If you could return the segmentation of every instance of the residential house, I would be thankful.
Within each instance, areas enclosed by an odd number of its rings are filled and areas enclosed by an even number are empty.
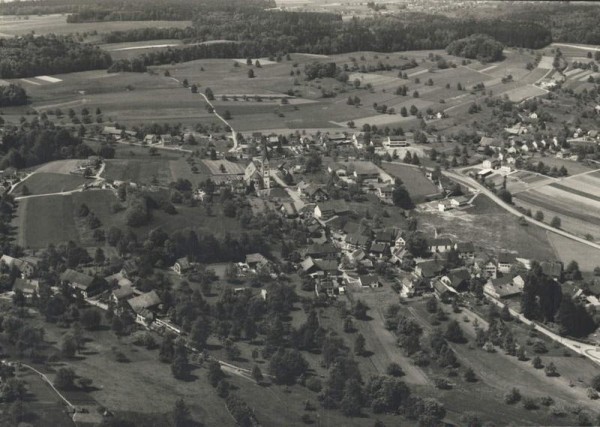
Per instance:
[[[39,282],[36,280],[26,279],[20,278],[16,278],[13,285],[13,291],[20,291],[25,297],[30,298],[35,294],[39,294]]]
[[[484,278],[496,278],[498,273],[498,268],[496,262],[492,259],[485,257],[481,258],[475,258],[473,264],[472,269],[473,275]]]
[[[387,243],[373,242],[370,247],[369,252],[373,256],[381,259],[382,258],[390,256],[391,254],[389,245]]]
[[[37,263],[38,259],[30,257],[26,258],[15,258],[7,255],[3,255],[0,259],[0,266],[3,265],[10,269],[15,268],[21,273],[22,278],[30,278],[35,276],[36,272]]]
[[[304,254],[308,257],[312,257],[316,259],[337,259],[341,251],[330,243],[326,243],[324,244],[316,244],[312,245],[305,249]]]
[[[385,185],[377,188],[377,195],[383,202],[388,203],[393,203],[393,199],[394,187],[393,185]]]
[[[510,273],[512,266],[516,263],[516,258],[513,254],[506,252],[502,252],[498,255],[498,259],[497,263],[498,267],[498,271],[504,274]]]
[[[523,292],[524,286],[524,281],[521,276],[512,277],[508,276],[504,276],[499,278],[490,278],[483,288],[484,294],[492,297],[498,299],[508,298],[519,295]]]
[[[75,290],[79,290],[86,299],[104,290],[106,283],[104,280],[95,280],[95,278],[86,274],[75,271],[76,270],[68,269],[60,275],[60,280]]]
[[[444,267],[442,263],[436,260],[428,260],[416,264],[415,269],[415,274],[420,277],[424,279],[431,279],[439,275],[443,271]]]
[[[156,144],[159,142],[159,138],[157,135],[153,134],[149,134],[144,136],[143,142],[147,144]]]
[[[429,282],[418,276],[413,274],[414,275],[403,277],[401,282],[402,286],[402,290],[401,292],[402,296],[409,297],[420,295],[431,290],[431,285]]]
[[[369,237],[364,235],[360,233],[347,234],[344,241],[349,249],[366,249],[369,242]]]
[[[377,232],[375,237],[375,241],[378,243],[382,243],[386,244],[391,247],[396,245],[396,230],[394,229],[385,229]]]
[[[255,253],[251,254],[247,254],[245,257],[245,262],[248,266],[251,269],[257,270],[256,269],[268,266],[270,263],[268,259],[261,254],[259,253]]]
[[[155,315],[154,311],[157,310],[162,302],[156,291],[151,291],[138,296],[137,296],[128,300],[127,303],[136,314],[136,321],[143,323],[147,325],[151,323],[155,319]]]
[[[307,199],[312,202],[323,202],[329,200],[329,196],[327,192],[320,186],[313,184],[309,184],[302,186],[299,185],[298,190],[299,194]]]
[[[474,246],[472,242],[459,242],[455,244],[455,249],[457,252],[460,258],[464,260],[473,260],[475,257],[475,250]]]
[[[350,213],[351,211],[347,204],[341,200],[331,200],[317,203],[314,209],[313,217],[317,219],[324,220],[329,219],[337,215],[337,216],[346,215]]]
[[[179,275],[181,275],[185,273],[190,270],[192,266],[187,257],[183,257],[183,258],[178,259],[172,267],[172,270]]]
[[[441,253],[449,251],[453,248],[453,243],[451,239],[447,238],[436,238],[428,240],[428,247],[430,252],[435,253]]]
[[[555,279],[559,279],[562,277],[563,269],[563,264],[558,261],[542,261],[540,264],[543,274],[544,274]]]
[[[501,165],[501,161],[498,159],[488,159],[484,160],[482,165],[484,169],[498,169]]]
[[[160,141],[163,145],[168,146],[170,146],[177,145],[178,141],[177,138],[176,138],[171,135],[167,134],[162,134],[164,135],[160,135]]]
[[[372,288],[372,289],[381,287],[382,286],[378,276],[376,275],[360,275],[358,279],[359,284],[363,288]]]
[[[114,302],[117,306],[121,303],[126,301],[131,298],[135,296],[134,290],[132,286],[122,286],[112,291],[111,297]]]
[[[458,292],[466,292],[469,288],[471,276],[466,268],[463,267],[450,270],[447,274],[443,276],[439,279],[443,284],[452,288]]]
[[[470,198],[469,196],[461,195],[463,196],[458,196],[451,199],[450,202],[452,206],[456,208],[461,207],[467,206],[469,204]]]

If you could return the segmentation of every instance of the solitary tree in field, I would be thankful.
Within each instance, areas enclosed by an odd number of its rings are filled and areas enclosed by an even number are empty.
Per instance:
[[[208,86],[205,90],[205,95],[207,98],[207,99],[211,101],[215,99],[214,94],[211,88],[209,87]]]
[[[561,225],[561,220],[558,216],[554,216],[551,221],[550,225],[555,228],[560,229]]]
[[[248,78],[254,78],[255,76],[254,70],[253,69],[249,69],[248,72]]]
[[[190,410],[182,399],[178,399],[175,404],[173,411],[173,420],[175,427],[182,427],[186,426],[190,424]]]
[[[544,215],[542,211],[538,210],[537,212],[536,210],[535,216],[534,218],[538,221],[543,221],[544,219]]]

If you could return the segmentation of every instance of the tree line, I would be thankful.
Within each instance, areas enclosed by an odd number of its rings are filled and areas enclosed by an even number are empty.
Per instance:
[[[99,47],[87,44],[78,43],[73,36],[59,36],[52,34],[40,36],[29,35],[5,39],[0,39],[0,78],[16,78],[36,76],[40,75],[66,73],[96,69],[106,69],[111,65],[112,59],[108,53],[102,51]]]

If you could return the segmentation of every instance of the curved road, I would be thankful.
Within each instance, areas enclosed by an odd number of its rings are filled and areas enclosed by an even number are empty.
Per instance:
[[[467,177],[448,171],[442,171],[442,174],[453,180],[471,188],[477,189],[481,193],[487,196],[505,210],[519,217],[523,218],[530,223],[562,236],[586,245],[600,250],[600,245],[589,241],[560,229],[557,229],[547,224],[538,221],[525,215],[513,206],[508,204],[502,200],[495,194],[478,182],[471,178]]]

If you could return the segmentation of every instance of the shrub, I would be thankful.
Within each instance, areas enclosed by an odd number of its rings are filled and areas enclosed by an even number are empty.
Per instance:
[[[401,367],[397,363],[391,362],[388,366],[386,370],[386,373],[391,376],[398,377],[404,376],[405,374]]]
[[[515,388],[512,388],[509,392],[504,395],[504,402],[507,404],[514,404],[520,401],[521,399],[521,395],[519,389]]]
[[[532,398],[527,397],[522,399],[523,407],[527,410],[534,410],[539,408],[537,402]]]

